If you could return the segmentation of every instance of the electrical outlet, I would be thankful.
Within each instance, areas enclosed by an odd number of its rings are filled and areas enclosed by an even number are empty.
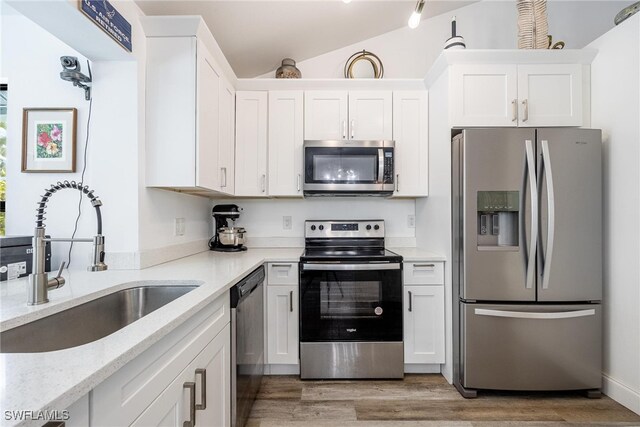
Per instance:
[[[291,230],[292,228],[292,217],[290,216],[283,216],[283,229],[286,230]]]
[[[415,228],[415,215],[408,215],[407,220],[407,226],[410,228]]]
[[[183,236],[185,233],[186,224],[185,223],[185,218],[175,218],[174,225],[174,235],[177,236]]]

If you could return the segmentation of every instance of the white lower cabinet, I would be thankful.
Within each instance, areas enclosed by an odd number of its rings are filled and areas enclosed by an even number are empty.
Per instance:
[[[196,403],[200,405],[204,381],[203,374],[196,375],[196,369],[206,369],[207,395],[206,410],[197,410],[198,424],[202,426],[226,426],[230,424],[229,410],[230,404],[230,314],[228,293],[220,297],[139,356],[124,366],[92,390],[92,426],[108,426],[141,425],[180,425],[189,419],[190,391],[184,388],[184,382],[195,382]]]
[[[193,425],[217,427],[230,426],[230,328],[228,324],[202,351],[198,356],[158,397],[131,425],[144,427],[159,426],[169,426],[182,427],[187,420]]]
[[[404,344],[405,364],[441,364],[445,362],[444,286],[420,285],[404,286]]]
[[[67,408],[68,418],[64,423],[64,427],[85,427],[90,425],[89,409],[89,393],[88,393]]]
[[[287,285],[267,286],[267,364],[286,364],[297,365],[299,362],[299,323],[298,305],[299,301],[298,285]]]

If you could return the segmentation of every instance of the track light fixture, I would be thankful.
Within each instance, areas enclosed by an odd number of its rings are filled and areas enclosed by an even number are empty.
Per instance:
[[[408,21],[408,24],[409,28],[413,29],[417,28],[420,23],[421,19],[421,15],[423,8],[425,4],[425,0],[418,0],[415,9],[411,15]]]

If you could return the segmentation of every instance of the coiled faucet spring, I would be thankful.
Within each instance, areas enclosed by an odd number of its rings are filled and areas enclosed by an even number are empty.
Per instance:
[[[105,253],[105,239],[102,233],[102,219],[100,207],[102,203],[87,186],[83,186],[83,182],[65,181],[51,185],[45,192],[38,204],[33,242],[32,272],[29,276],[28,305],[36,305],[48,302],[48,290],[59,288],[65,284],[65,279],[61,276],[64,266],[64,261],[55,277],[50,279],[45,269],[45,248],[46,242],[89,242],[93,244],[92,264],[88,267],[89,271],[105,271],[108,266],[104,263]],[[55,238],[47,237],[45,233],[45,211],[49,200],[52,195],[62,189],[75,189],[86,195],[95,209],[97,220],[97,234],[92,238]]]
[[[83,186],[83,182],[68,181],[66,180],[62,182],[58,181],[56,184],[52,184],[50,188],[43,190],[45,191],[44,195],[41,195],[41,200],[37,202],[38,206],[36,210],[36,227],[46,227],[44,222],[46,219],[44,215],[49,199],[53,194],[62,189],[74,189],[79,191],[87,196],[91,202],[92,206],[96,209],[97,219],[97,234],[102,234],[102,220],[100,206],[102,206],[102,202],[94,194],[94,190],[90,190],[88,186]]]

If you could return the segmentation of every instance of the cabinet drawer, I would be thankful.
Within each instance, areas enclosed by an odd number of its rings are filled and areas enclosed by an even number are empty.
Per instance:
[[[92,416],[95,426],[129,425],[156,399],[215,336],[227,326],[230,320],[229,298],[226,293],[174,331],[116,372],[93,390]]]
[[[276,262],[274,263],[268,263],[267,274],[268,285],[298,285],[298,262]]]
[[[444,262],[404,262],[404,271],[403,276],[405,285],[444,285]]]

